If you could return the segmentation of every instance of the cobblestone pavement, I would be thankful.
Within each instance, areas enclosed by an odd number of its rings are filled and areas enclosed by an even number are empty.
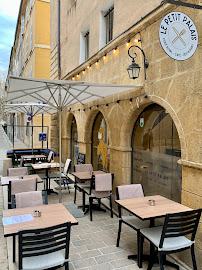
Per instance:
[[[89,214],[87,214],[82,218],[78,218],[79,225],[73,226],[71,232],[70,255],[69,269],[71,270],[75,269],[86,270],[109,270],[113,269],[124,270],[135,270],[139,269],[135,261],[126,259],[128,255],[136,253],[137,242],[136,241],[136,232],[127,226],[123,226],[120,244],[119,248],[116,247],[116,241],[118,226],[118,219],[115,215],[113,219],[111,219],[108,209],[106,213],[94,211],[93,214],[93,223],[89,219]],[[13,264],[11,255],[12,251],[12,240],[9,236],[6,240],[3,236],[3,231],[2,224],[0,221],[0,270],[17,270],[17,263]],[[62,190],[62,202],[64,205],[73,204],[74,192],[73,186],[72,185],[70,195],[67,190]],[[58,203],[58,195],[52,194],[48,197],[49,203]],[[2,187],[0,187],[0,216],[2,217],[3,202],[2,193]],[[148,253],[149,247],[148,243],[145,240],[144,247],[144,251]],[[81,196],[78,192],[77,206],[82,203]],[[147,269],[147,263],[143,263],[143,270]],[[43,189],[43,184],[39,184],[39,189]],[[153,269],[160,269],[157,264]],[[52,186],[56,185],[54,181],[52,181]],[[185,270],[185,268],[180,267],[181,270]],[[2,135],[0,130],[0,140]],[[172,268],[164,268],[170,270]],[[59,269],[64,270],[64,267]],[[9,262],[9,269],[8,266],[8,260]],[[0,148],[1,149],[1,143]]]

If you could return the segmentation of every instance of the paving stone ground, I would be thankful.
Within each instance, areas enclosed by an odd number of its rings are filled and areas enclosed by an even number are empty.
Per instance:
[[[75,269],[84,270],[109,270],[113,269],[124,270],[135,270],[139,269],[135,261],[126,259],[128,255],[136,253],[137,240],[135,231],[128,227],[123,225],[123,227],[119,249],[116,246],[116,241],[118,226],[118,219],[115,215],[113,219],[111,219],[108,209],[106,213],[94,211],[93,214],[93,223],[89,219],[89,214],[87,214],[82,218],[78,218],[79,225],[73,226],[71,232],[70,255],[69,269],[71,270]],[[11,255],[12,251],[12,241],[11,237],[5,239],[3,236],[3,228],[0,220],[0,270],[17,270],[17,263],[13,263]],[[72,185],[70,195],[67,190],[62,190],[62,202],[64,205],[73,204],[74,192],[73,186]],[[49,203],[58,203],[58,195],[52,194],[48,197]],[[0,187],[0,217],[2,217],[3,203],[3,198],[2,187]],[[148,253],[149,249],[149,244],[145,241],[144,246],[144,251]],[[81,205],[81,195],[78,193],[77,205]],[[147,265],[146,261],[143,265],[143,270],[147,270]],[[158,265],[155,265],[154,270],[160,269]],[[0,128],[0,143],[2,139],[2,134]],[[57,186],[54,181],[52,181],[53,188]],[[43,189],[43,184],[39,184],[39,189]],[[186,270],[181,265],[180,270]],[[0,153],[1,151],[2,144],[0,144]],[[3,154],[1,154],[0,158],[3,158]],[[170,270],[172,269],[167,267],[166,269]],[[59,269],[64,270],[64,267]]]

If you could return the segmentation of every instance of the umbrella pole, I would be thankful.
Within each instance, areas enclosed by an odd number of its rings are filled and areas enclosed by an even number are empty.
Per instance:
[[[31,106],[31,116],[32,130],[32,156],[33,154],[33,111]]]
[[[59,183],[59,203],[61,203],[61,108],[59,111],[59,156],[60,168],[60,172],[59,176],[60,174]]]

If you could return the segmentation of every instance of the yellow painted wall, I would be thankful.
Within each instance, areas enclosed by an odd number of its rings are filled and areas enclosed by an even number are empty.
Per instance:
[[[50,45],[50,3],[37,0],[36,3],[36,34],[35,43],[38,44]]]
[[[49,49],[41,48],[35,48],[35,78],[44,78],[49,79],[50,77],[50,51]]]

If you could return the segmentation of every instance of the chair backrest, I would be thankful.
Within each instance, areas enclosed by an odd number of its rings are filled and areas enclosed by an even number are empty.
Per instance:
[[[161,247],[162,249],[165,238],[170,238],[184,236],[191,234],[191,241],[194,241],[196,233],[200,218],[202,209],[197,209],[199,210],[195,210],[184,212],[172,214],[167,214],[165,218],[164,224],[160,241],[159,246],[160,249]]]
[[[66,159],[65,165],[63,171],[64,174],[66,175],[68,172],[71,166],[71,159]]]
[[[21,176],[28,175],[28,168],[24,167],[20,168],[8,168],[8,176]]]
[[[16,208],[21,208],[34,206],[38,206],[44,204],[48,204],[47,193],[46,191],[33,191],[29,192],[24,192],[15,194],[15,198]]]
[[[12,168],[12,159],[11,158],[7,158],[3,160],[3,171],[2,176],[5,177],[8,175],[8,168]]]
[[[76,164],[78,165],[74,165],[75,171],[76,172],[84,172],[93,171],[93,167],[92,164]]]
[[[95,177],[95,187],[94,194],[97,198],[101,198],[109,196],[112,189],[112,175],[110,173],[106,173],[104,174],[96,174]]]
[[[53,159],[54,152],[52,151],[50,151],[47,159],[48,162],[51,162],[51,159]]]
[[[24,158],[25,157],[21,156],[20,163],[20,167],[23,167],[24,162]]]
[[[40,255],[44,255],[53,253],[60,250],[65,250],[65,259],[64,261],[68,259],[69,255],[70,232],[71,225],[70,221],[66,223],[50,227],[39,229],[25,230],[19,231],[19,270],[23,269],[22,268],[23,257],[35,257],[35,255],[38,259]]]
[[[117,198],[118,200],[127,199],[142,197],[144,197],[144,194],[143,189],[141,184],[129,184],[131,185],[127,185],[117,186],[116,191]]]
[[[11,195],[14,195],[18,193],[32,191],[36,191],[37,189],[37,179],[35,178],[28,178],[30,179],[25,179],[13,180],[9,182]]]

